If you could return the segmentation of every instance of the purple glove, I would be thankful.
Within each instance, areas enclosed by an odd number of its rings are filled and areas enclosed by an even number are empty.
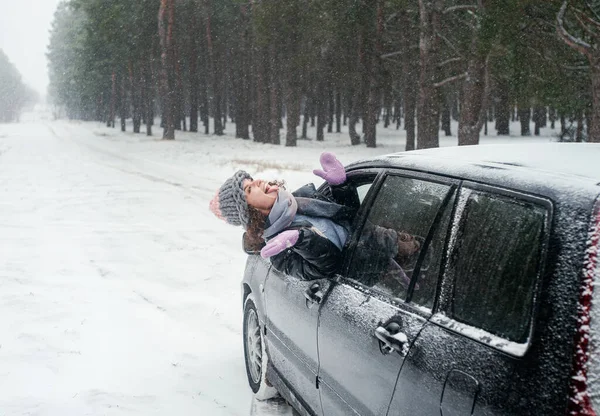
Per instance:
[[[320,162],[323,170],[317,169],[313,170],[314,174],[322,178],[330,184],[333,185],[340,185],[346,181],[346,175],[345,170],[343,166],[333,153],[327,152],[323,152],[320,157]]]
[[[261,250],[261,256],[266,259],[272,256],[280,253],[286,249],[291,247],[295,245],[299,238],[299,230],[287,230],[280,233],[266,243],[266,244]]]

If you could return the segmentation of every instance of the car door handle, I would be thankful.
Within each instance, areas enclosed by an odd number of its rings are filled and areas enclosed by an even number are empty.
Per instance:
[[[307,301],[307,305],[309,301],[312,304],[317,303],[315,304],[320,304],[323,298],[323,294],[319,283],[314,283],[305,291],[304,295]]]
[[[383,354],[389,354],[397,350],[400,354],[405,355],[405,347],[408,343],[408,339],[405,333],[399,331],[399,325],[395,323],[391,323],[386,326],[387,327],[379,326],[375,329],[374,335],[383,345],[380,344],[380,349]]]

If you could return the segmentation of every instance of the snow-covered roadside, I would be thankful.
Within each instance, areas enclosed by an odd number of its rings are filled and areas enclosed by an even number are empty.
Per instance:
[[[35,123],[0,126],[0,415],[25,414],[54,415],[192,415],[288,414],[290,409],[255,403],[247,386],[242,354],[240,282],[246,257],[239,247],[241,231],[215,218],[206,207],[221,182],[239,167],[263,178],[285,178],[292,189],[315,179],[311,173],[322,150],[333,150],[343,162],[403,150],[402,131],[390,130],[379,135],[380,148],[351,147],[346,134],[326,136],[326,142],[300,141],[297,148],[259,144],[230,137],[208,137],[201,134],[179,133],[176,141],[168,142],[103,127],[99,123],[49,122],[42,119]],[[489,138],[482,141],[552,141],[548,136],[539,138]],[[442,139],[442,145],[454,145],[456,138]]]
[[[244,254],[239,250],[215,251],[211,248],[239,246],[239,237],[218,232],[220,224],[201,214],[202,197],[186,188],[146,177],[140,172],[126,173],[131,167],[128,161],[87,148],[71,139],[52,134],[44,125],[21,125],[16,133],[2,139],[3,147],[9,149],[0,156],[0,358],[0,414],[58,415],[111,414],[247,415],[253,399],[246,385],[242,356],[239,283]]]

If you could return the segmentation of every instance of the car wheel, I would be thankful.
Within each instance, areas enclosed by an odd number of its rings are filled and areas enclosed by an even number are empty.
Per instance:
[[[278,392],[274,387],[270,386],[267,380],[266,375],[268,356],[265,348],[263,332],[262,332],[254,299],[252,295],[249,295],[244,304],[243,333],[246,370],[249,384],[257,399],[260,400],[266,400],[277,396]]]

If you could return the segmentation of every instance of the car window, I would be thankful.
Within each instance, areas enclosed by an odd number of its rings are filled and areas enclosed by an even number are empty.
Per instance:
[[[542,237],[546,214],[545,208],[512,198],[475,191],[464,190],[459,204],[464,206],[450,257],[449,271],[455,280],[452,313],[455,320],[474,326],[514,342],[526,342],[528,337],[533,307],[533,302],[542,248]]]
[[[339,187],[335,186],[333,187],[326,183],[325,183],[319,188],[319,192],[326,197],[330,198],[346,206],[359,209],[365,199],[377,176],[377,172],[354,172],[348,177],[344,186]]]
[[[420,265],[418,279],[415,284],[411,299],[412,303],[425,308],[431,310],[433,306],[440,270],[442,260],[450,221],[451,221],[455,197],[454,193],[446,205],[442,207],[443,211],[441,219],[433,232],[432,238],[430,243]]]
[[[424,242],[450,187],[447,185],[399,176],[387,176],[380,188],[368,213],[366,220],[356,241],[348,271],[348,277],[393,297],[405,300],[409,282]]]
[[[372,182],[368,182],[370,183],[363,184],[356,187],[356,189],[360,203],[362,204],[366,196],[372,185]]]

